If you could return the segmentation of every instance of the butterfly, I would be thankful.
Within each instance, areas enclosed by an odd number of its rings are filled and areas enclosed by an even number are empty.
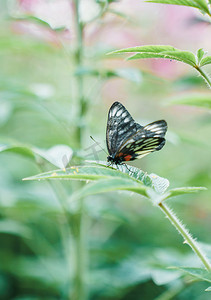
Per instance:
[[[145,126],[141,126],[140,124],[136,123],[130,114],[124,106],[119,102],[114,102],[110,108],[108,113],[108,117],[106,135],[106,142],[109,155],[108,154],[107,161],[115,165],[121,164],[125,162],[134,160],[142,157],[152,152],[160,150],[165,144],[165,136],[167,129],[167,124],[165,120],[161,120],[153,122]]]

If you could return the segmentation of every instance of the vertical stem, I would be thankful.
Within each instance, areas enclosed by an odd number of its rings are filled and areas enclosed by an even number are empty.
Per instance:
[[[83,136],[84,119],[84,115],[86,110],[86,103],[84,95],[84,89],[83,74],[78,74],[76,80],[78,100],[78,106],[79,104],[78,110],[77,131],[77,136],[79,147],[81,147]],[[76,68],[81,68],[83,64],[83,25],[80,19],[80,14],[79,10],[80,0],[74,0],[75,10],[75,24],[76,28],[77,42],[75,54],[75,62]]]
[[[74,300],[87,300],[87,294],[85,281],[86,269],[86,259],[87,255],[86,238],[85,232],[86,228],[85,226],[84,211],[84,199],[80,199],[78,204],[78,208],[71,221],[72,225],[72,230],[74,235],[75,243],[74,264],[75,262],[73,289],[69,298],[69,299]],[[84,118],[86,111],[86,100],[84,96],[84,85],[83,74],[76,76],[75,82],[77,89],[77,96],[78,112],[76,133],[77,143],[79,148],[82,148],[84,125]],[[83,63],[83,25],[80,19],[80,14],[79,10],[80,0],[73,0],[74,8],[76,35],[75,65],[76,69],[82,67]],[[78,188],[81,188],[81,184],[80,182]]]
[[[85,278],[86,274],[86,260],[87,254],[85,242],[85,228],[86,230],[83,205],[83,200],[85,199],[80,199],[79,201],[79,205],[77,213],[76,212],[74,216],[72,231],[73,229],[74,239],[75,239],[74,260],[75,268],[74,273],[75,271],[74,278],[74,286],[73,290],[70,295],[69,299],[74,300],[83,300],[87,299],[87,294]]]
[[[200,247],[196,241],[197,240],[194,240],[188,231],[175,215],[164,203],[160,202],[159,205],[160,208],[168,218],[178,231],[183,237],[184,238],[184,242],[188,244],[199,258],[204,265],[207,270],[210,271],[211,271],[211,266],[209,261],[206,256],[200,248]]]

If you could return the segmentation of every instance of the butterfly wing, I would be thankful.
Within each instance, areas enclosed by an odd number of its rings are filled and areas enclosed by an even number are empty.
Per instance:
[[[142,128],[145,132],[147,137],[151,136],[155,137],[159,136],[164,138],[165,135],[167,130],[167,124],[165,120],[158,120],[160,121],[156,121],[149,124]]]
[[[109,111],[108,116],[106,135],[106,140],[108,151],[110,155],[117,153],[122,145],[133,135],[143,128],[142,126],[136,123],[127,110],[121,103],[117,102],[114,102]]]
[[[160,150],[165,144],[165,139],[164,137],[167,130],[167,125],[166,121],[162,120],[160,120],[149,124],[144,127],[143,127],[134,134],[129,137],[122,145],[119,150],[117,154],[117,156],[122,158],[123,161],[128,161],[133,160],[137,158],[140,158],[152,152]]]

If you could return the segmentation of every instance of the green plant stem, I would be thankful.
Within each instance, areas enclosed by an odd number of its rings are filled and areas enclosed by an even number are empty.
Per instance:
[[[195,66],[195,68],[200,74],[203,78],[211,90],[211,80],[207,74],[198,66]]]
[[[78,209],[72,217],[72,229],[74,237],[75,243],[74,264],[75,262],[74,277],[74,281],[73,292],[71,292],[69,299],[74,300],[87,300],[87,294],[85,280],[87,251],[86,242],[84,212],[84,203],[83,199],[80,199]],[[84,82],[83,75],[79,74],[76,78],[75,83],[77,87],[77,97],[78,113],[77,120],[76,137],[79,149],[83,148],[82,147],[83,141],[83,137],[86,109],[86,100],[84,96]],[[80,19],[80,14],[79,10],[80,0],[74,0],[74,13],[75,17],[76,37],[75,64],[76,70],[83,66],[83,29],[84,27]],[[82,184],[80,182],[78,188],[80,189]]]
[[[86,262],[87,254],[85,242],[84,242],[86,238],[86,231],[84,211],[84,199],[81,198],[78,203],[79,207],[77,212],[74,217],[72,230],[73,230],[74,237],[75,241],[74,262],[75,266],[74,283],[74,289],[72,294],[71,292],[70,299],[73,300],[83,300],[87,299],[87,293],[85,281],[86,273]]]
[[[84,85],[83,74],[79,74],[76,76],[77,94],[78,110],[77,129],[77,133],[76,131],[79,149],[81,147],[83,138],[84,120],[84,116],[86,112],[86,100],[84,96]],[[75,8],[75,22],[77,39],[77,43],[75,53],[75,61],[76,69],[82,68],[83,64],[83,24],[80,19],[79,7],[80,1],[81,0],[74,0]]]
[[[188,231],[175,215],[164,203],[160,202],[158,205],[163,212],[168,218],[178,231],[183,237],[184,239],[184,243],[187,243],[192,249],[199,258],[204,265],[207,270],[210,271],[211,271],[211,266],[209,261],[206,256],[200,248],[197,242],[193,239]]]

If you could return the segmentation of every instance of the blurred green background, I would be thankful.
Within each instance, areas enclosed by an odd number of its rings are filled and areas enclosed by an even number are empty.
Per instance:
[[[84,43],[83,66],[77,65],[76,47],[77,41],[74,1],[1,1],[0,22],[0,147],[0,276],[0,299],[30,300],[39,299],[77,299],[71,295],[74,284],[74,242],[69,229],[66,214],[61,202],[81,186],[76,182],[23,182],[22,178],[49,170],[57,169],[58,165],[49,163],[49,149],[57,145],[67,145],[74,151],[74,155],[94,160],[91,135],[105,148],[105,133],[108,109],[115,100],[122,102],[140,125],[164,118],[168,124],[167,142],[163,150],[131,163],[148,173],[155,173],[170,180],[170,187],[191,186],[206,186],[208,190],[198,194],[176,198],[172,206],[194,236],[205,243],[210,243],[211,206],[210,201],[211,194],[210,183],[211,176],[210,163],[211,132],[210,111],[199,107],[170,104],[172,100],[194,93],[209,94],[207,86],[188,66],[168,60],[146,60],[127,62],[121,57],[105,56],[110,50],[145,44],[168,44],[184,50],[195,51],[200,48],[211,52],[210,25],[193,22],[198,13],[190,8],[164,6],[128,0],[111,3],[108,12],[99,18],[95,18],[99,11],[99,1],[81,1],[81,19],[86,22],[83,39]],[[181,300],[192,299],[203,300],[210,299],[210,293],[204,292],[208,285],[203,282],[191,283],[188,278],[180,277],[166,271],[166,267],[173,265],[199,266],[197,259],[161,212],[141,197],[127,192],[116,192],[91,196],[86,199],[84,207],[87,273],[85,277],[88,299],[95,300],[134,299],[154,299],[168,290],[175,291],[175,299]],[[77,80],[82,77],[84,81],[84,94],[87,106],[82,115],[78,113],[80,109],[78,97]],[[77,203],[72,203],[70,223],[74,221],[74,210]],[[84,129],[80,143],[77,135],[78,127]],[[106,160],[105,152],[99,151],[99,159]],[[34,156],[33,152],[45,154]]]

